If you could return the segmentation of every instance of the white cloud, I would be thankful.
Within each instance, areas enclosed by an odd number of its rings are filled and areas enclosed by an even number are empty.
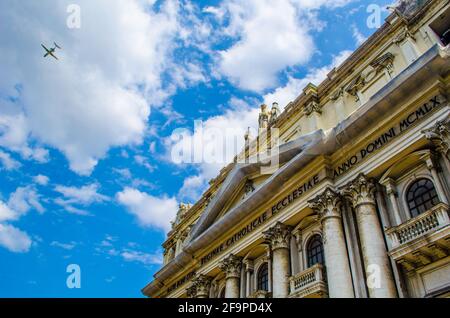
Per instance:
[[[198,200],[201,194],[207,189],[209,180],[216,177],[219,171],[233,160],[235,156],[242,151],[244,144],[244,136],[249,126],[251,131],[256,132],[259,111],[259,107],[251,107],[248,102],[240,99],[232,98],[229,103],[229,108],[221,115],[211,117],[202,123],[202,129],[193,131],[186,130],[180,131],[181,135],[177,132],[165,140],[165,145],[168,152],[166,160],[176,163],[170,154],[176,149],[181,149],[186,154],[181,157],[194,159],[199,153],[201,160],[197,161],[193,161],[198,171],[195,175],[189,176],[184,180],[183,185],[178,194],[180,199],[194,201]],[[257,134],[253,133],[253,137]]]
[[[198,200],[201,195],[206,188],[208,183],[206,182],[209,181],[205,179],[203,175],[195,175],[193,176],[188,177],[184,180],[182,188],[179,191],[179,197],[183,200],[189,200],[194,201]]]
[[[52,241],[50,244],[50,246],[57,247],[67,250],[70,250],[74,249],[77,245],[77,243],[72,241],[73,242],[68,243],[64,243],[56,241]]]
[[[350,2],[354,2],[356,0],[294,0],[297,4],[304,8],[309,9],[317,9],[323,6],[326,7],[331,8],[335,8],[344,6],[350,3]]]
[[[9,221],[18,219],[19,216],[17,212],[13,211],[8,205],[1,201],[0,202],[0,222]]]
[[[177,0],[167,0],[156,9],[153,2],[137,0],[96,1],[82,0],[77,2],[81,9],[81,29],[68,29],[65,24],[67,6],[72,1],[24,1],[8,1],[0,1],[0,19],[3,25],[0,49],[2,74],[9,74],[0,78],[0,90],[3,95],[15,97],[14,110],[0,110],[0,145],[30,156],[34,153],[28,145],[30,139],[60,150],[68,159],[72,170],[87,176],[111,147],[140,143],[145,133],[150,112],[150,105],[159,105],[171,94],[175,92],[177,83],[197,82],[203,79],[194,64],[186,66],[183,75],[188,79],[179,78],[172,84],[166,87],[161,77],[173,64],[172,54],[177,44],[175,40],[182,28],[178,21],[180,8]],[[50,45],[54,40],[64,47],[58,53],[59,61],[43,58],[41,43]],[[40,148],[35,159],[45,161],[49,153]]]
[[[22,112],[18,111],[18,107],[12,102],[8,100],[4,100],[0,98],[0,146],[7,148],[20,154],[23,158],[28,160],[31,159],[35,160],[41,163],[46,163],[49,159],[49,151],[40,147],[31,148],[28,143],[28,139],[30,134],[29,128],[25,116]],[[0,52],[1,50],[1,44],[0,46]],[[0,85],[0,91],[2,88]]]
[[[302,23],[299,12],[291,0],[254,0],[242,1],[230,0],[223,3],[230,17],[226,32],[233,37],[240,39],[230,47],[220,53],[220,67],[221,73],[228,77],[234,84],[244,89],[259,91],[272,87],[277,84],[277,74],[286,67],[306,63],[314,52],[314,45],[312,37],[308,33],[308,26]]]
[[[352,33],[354,38],[356,42],[356,45],[359,46],[363,44],[367,39],[368,38],[364,36],[355,24],[353,25],[352,26]]]
[[[135,162],[139,165],[145,168],[150,172],[152,172],[157,168],[151,164],[150,163],[147,157],[146,157],[139,155],[135,155],[134,158]]]
[[[6,170],[13,170],[18,169],[21,165],[21,163],[13,159],[10,154],[0,150],[0,161],[3,166]]]
[[[145,265],[161,265],[163,262],[163,258],[162,253],[151,254],[142,252],[140,251],[130,250],[126,249],[128,250],[125,250],[120,254],[125,261],[132,262],[137,262],[141,263]]]
[[[0,222],[11,221],[16,221],[22,216],[28,213],[32,209],[34,209],[40,213],[44,213],[45,209],[40,202],[40,196],[32,186],[25,187],[18,187],[15,192],[10,194],[9,199],[7,203],[0,201]]]
[[[41,213],[45,211],[44,207],[39,203],[40,197],[32,185],[25,187],[20,187],[16,189],[16,191],[10,194],[7,204],[0,200],[0,245],[12,252],[19,253],[24,253],[28,251],[32,243],[32,241],[28,234],[13,226],[5,223],[6,222],[16,221],[26,214],[32,209],[34,209]]]
[[[228,48],[220,51],[217,60],[220,73],[226,77],[235,85],[243,89],[260,92],[277,85],[280,73],[290,67],[302,65],[309,61],[315,51],[315,46],[312,34],[323,28],[323,23],[319,18],[317,10],[324,7],[331,9],[344,6],[356,0],[250,0],[246,1],[232,0],[226,0],[216,7],[208,7],[203,11],[213,15],[221,26],[218,37],[231,39],[232,43]]]
[[[77,206],[87,207],[95,203],[102,203],[110,199],[106,196],[98,193],[99,185],[95,183],[79,187],[69,187],[60,185],[56,186],[54,190],[59,193],[63,195],[63,198],[55,198],[54,203],[61,206],[68,212],[72,214],[86,216],[91,214],[84,209],[77,207]]]
[[[132,188],[125,188],[123,191],[116,194],[116,198],[118,202],[126,207],[129,212],[136,217],[140,225],[162,230],[168,232],[171,228],[171,223],[174,219],[178,210],[178,204],[176,199],[165,196],[161,197],[156,197]]]
[[[40,202],[40,196],[32,186],[28,186],[26,187],[21,187],[17,188],[15,192],[10,195],[8,202],[8,206],[13,210],[20,215],[24,215],[33,208],[40,213],[44,213],[45,209]]]
[[[49,177],[40,174],[33,177],[34,182],[40,185],[44,186],[48,185],[49,181]]]
[[[270,104],[273,102],[278,102],[281,108],[284,109],[289,102],[293,101],[300,95],[307,84],[311,83],[318,85],[325,79],[330,71],[335,67],[339,66],[343,62],[351,55],[352,51],[345,50],[341,52],[337,55],[333,57],[331,64],[320,68],[310,69],[307,75],[303,78],[295,78],[290,75],[286,85],[282,87],[277,88],[272,92],[267,94],[263,97],[265,104]]]
[[[87,185],[79,187],[70,187],[59,185],[55,187],[55,191],[63,195],[67,203],[71,203],[80,204],[85,206],[94,203],[100,203],[108,200],[108,197],[99,193],[98,194],[99,185],[94,183],[94,184]]]
[[[32,242],[29,236],[24,232],[20,230],[13,226],[6,224],[0,224],[0,245],[12,252],[19,253],[23,253],[28,252],[31,246]]]

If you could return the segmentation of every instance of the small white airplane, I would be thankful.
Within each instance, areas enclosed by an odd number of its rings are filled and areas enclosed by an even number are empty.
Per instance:
[[[57,48],[58,49],[62,49],[59,45],[54,42],[54,47],[49,49],[42,44],[40,45],[45,49],[46,53],[44,56],[44,58],[50,55],[51,56],[57,60],[58,60],[57,56],[54,54]]]

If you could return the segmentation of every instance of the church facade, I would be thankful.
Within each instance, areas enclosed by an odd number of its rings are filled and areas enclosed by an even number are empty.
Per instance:
[[[319,86],[309,84],[298,97],[280,113],[276,102],[271,109],[262,106],[259,121],[261,132],[277,130],[280,142],[278,149],[276,169],[261,172],[265,162],[249,160],[257,155],[260,149],[253,146],[262,136],[253,140],[246,134],[246,148],[234,162],[223,168],[199,201],[192,206],[182,204],[164,245],[164,265],[142,291],[147,297],[162,298],[324,298],[365,298],[450,297],[450,100],[450,49],[449,44],[450,0],[427,1],[408,1],[397,7],[378,31],[374,34],[341,65],[331,71]]]

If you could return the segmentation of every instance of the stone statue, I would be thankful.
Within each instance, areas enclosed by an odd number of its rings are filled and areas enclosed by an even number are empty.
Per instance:
[[[179,224],[184,217],[187,212],[191,207],[191,205],[190,204],[180,203],[178,212],[176,218],[175,224]]]
[[[394,9],[402,15],[409,18],[410,17],[425,4],[426,0],[398,0],[394,8],[392,9]]]
[[[244,193],[245,191],[244,198],[245,198],[250,194],[255,191],[255,188],[252,180],[247,180],[245,185],[244,188]]]
[[[267,129],[269,125],[269,119],[270,115],[267,109],[267,105],[263,104],[261,106],[261,110],[259,116],[259,128],[262,129]]]
[[[244,136],[245,142],[246,142],[250,141],[251,137],[250,128],[249,126]]]
[[[271,127],[276,122],[280,113],[280,110],[278,106],[278,103],[274,102],[272,106],[270,117],[269,124]]]

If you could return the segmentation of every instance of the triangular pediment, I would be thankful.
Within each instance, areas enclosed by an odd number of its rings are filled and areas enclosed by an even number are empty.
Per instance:
[[[213,223],[217,221],[222,217],[229,211],[240,204],[255,191],[256,191],[261,184],[270,177],[271,174],[264,174],[258,173],[256,174],[246,175],[240,182],[236,187],[235,193],[231,194],[226,205],[224,206],[222,210],[218,215]]]
[[[200,217],[197,223],[194,227],[190,236],[190,240],[193,240],[199,236],[222,217],[231,211],[237,208],[243,204],[254,195],[256,195],[259,188],[267,182],[271,175],[266,173],[261,173],[264,164],[260,162],[244,164],[235,163],[233,167],[229,172],[226,178]],[[321,134],[316,132],[286,143],[280,146],[278,155],[278,162],[281,167],[290,161],[302,152],[306,145],[316,142]],[[245,185],[248,180],[254,181],[255,187],[254,191],[245,195]]]

